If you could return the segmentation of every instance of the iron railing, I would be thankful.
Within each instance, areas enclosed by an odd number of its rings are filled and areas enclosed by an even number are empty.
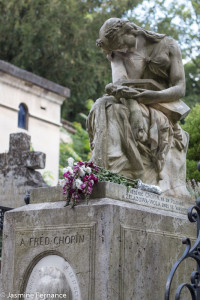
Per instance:
[[[193,271],[191,275],[191,283],[184,283],[180,284],[176,290],[175,295],[175,300],[180,300],[182,289],[183,291],[183,288],[189,289],[188,290],[192,298],[190,299],[195,300],[200,300],[200,198],[199,196],[196,200],[196,205],[189,207],[188,212],[188,217],[189,221],[193,223],[196,222],[197,226],[197,239],[193,246],[191,246],[191,242],[189,238],[185,238],[181,241],[186,246],[185,250],[183,254],[177,261],[172,268],[168,277],[166,285],[165,294],[165,300],[170,300],[170,296],[171,286],[175,273],[179,266],[185,259],[190,258],[194,259],[196,261],[197,265],[197,271]],[[197,167],[200,172],[200,161],[197,166]]]

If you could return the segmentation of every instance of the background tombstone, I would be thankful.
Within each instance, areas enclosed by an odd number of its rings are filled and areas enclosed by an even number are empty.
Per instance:
[[[15,208],[24,205],[24,198],[27,192],[34,188],[38,187],[47,186],[42,177],[40,173],[35,170],[38,169],[43,169],[45,166],[45,162],[46,156],[43,152],[30,151],[31,144],[31,140],[30,136],[25,133],[18,133],[10,134],[9,152],[0,154],[0,206],[10,207]]]

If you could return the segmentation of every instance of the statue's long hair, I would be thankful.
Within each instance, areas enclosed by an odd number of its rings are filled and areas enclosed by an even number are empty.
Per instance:
[[[146,30],[129,21],[130,20],[125,20],[117,18],[109,18],[103,25],[100,29],[99,35],[100,39],[97,40],[97,46],[102,47],[103,45],[103,38],[108,38],[106,39],[115,41],[114,40],[117,35],[129,34],[138,35],[144,35],[145,37],[153,42],[158,42],[166,36],[165,34],[161,34]]]

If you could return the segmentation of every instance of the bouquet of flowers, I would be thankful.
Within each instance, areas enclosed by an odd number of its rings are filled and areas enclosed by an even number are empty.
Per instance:
[[[68,161],[68,167],[64,168],[63,171],[63,179],[59,181],[59,184],[62,185],[63,189],[63,194],[65,195],[66,201],[66,207],[71,201],[71,207],[75,206],[79,199],[84,198],[88,199],[92,192],[94,183],[98,182],[98,177],[96,176],[99,170],[99,168],[95,166],[94,166],[93,162],[84,162],[80,161],[76,163],[73,158],[69,157],[67,161]]]
[[[162,192],[158,187],[150,185],[143,184],[141,180],[137,179],[134,180],[126,177],[120,174],[117,174],[109,170],[103,169],[105,168],[95,166],[92,162],[84,162],[80,161],[78,162],[74,162],[74,159],[70,157],[67,161],[69,166],[63,169],[63,179],[59,181],[59,185],[63,186],[63,193],[65,196],[66,202],[66,206],[70,204],[72,208],[77,204],[79,200],[84,198],[88,200],[88,199],[92,192],[94,184],[100,181],[107,182],[111,182],[119,184],[126,186],[128,190],[131,188],[137,188],[153,192],[159,194]]]

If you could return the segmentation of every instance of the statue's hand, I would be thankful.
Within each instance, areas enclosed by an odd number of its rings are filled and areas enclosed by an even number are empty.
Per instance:
[[[115,96],[118,99],[123,98],[128,99],[132,99],[141,92],[137,91],[139,90],[130,87],[118,85],[110,83],[111,84],[106,85],[105,90],[107,94]]]
[[[110,84],[107,84],[105,88],[105,92],[110,95],[116,96],[116,97],[121,95],[121,92],[124,90],[128,90],[129,88],[124,86],[118,85],[112,83],[108,83]]]
[[[122,89],[118,92],[120,92],[119,95],[121,98],[130,99],[136,98],[134,97],[136,96],[140,93],[135,89],[131,88],[127,88],[127,87]]]
[[[134,96],[134,99],[138,101],[139,103],[146,104],[151,104],[155,103],[155,99],[157,103],[158,101],[159,103],[159,91],[156,91],[146,90]]]
[[[110,83],[106,85],[105,88],[105,92],[110,95],[113,95],[114,92],[115,94],[116,90],[116,86],[114,84]]]

